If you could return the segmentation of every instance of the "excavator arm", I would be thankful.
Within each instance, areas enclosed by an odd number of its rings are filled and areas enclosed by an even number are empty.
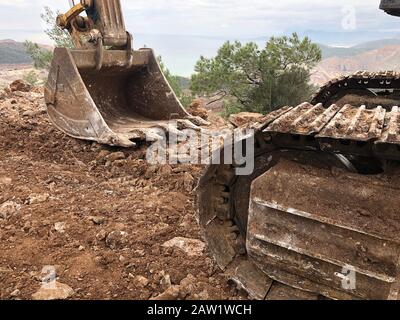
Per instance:
[[[58,26],[69,31],[71,35],[76,48],[89,49],[99,44],[115,49],[131,49],[131,35],[126,30],[121,5],[119,0],[81,0],[78,4],[74,5],[67,13],[58,15],[56,22]],[[86,11],[86,17],[79,15]]]
[[[56,48],[45,91],[45,97],[50,119],[57,128],[74,138],[96,141],[103,144],[126,147],[134,147],[139,140],[156,141],[172,130],[169,121],[173,119],[177,121],[180,128],[198,128],[197,125],[206,123],[201,119],[192,117],[185,111],[162,72],[153,50],[148,48],[132,50],[132,37],[126,30],[120,0],[82,0],[66,13],[58,16],[57,23],[59,27],[68,30],[75,45],[75,49]],[[80,14],[85,12],[86,16]]]
[[[64,29],[71,27],[71,24],[73,20],[83,12],[84,12],[87,6],[88,6],[87,1],[82,1],[82,2],[78,4],[73,6],[69,11],[64,14],[62,14],[58,15],[57,20],[56,22],[58,26]]]

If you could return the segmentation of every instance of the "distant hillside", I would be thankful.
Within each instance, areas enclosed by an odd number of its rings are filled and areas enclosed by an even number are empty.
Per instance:
[[[400,33],[396,30],[388,30],[382,31],[378,30],[374,31],[368,30],[341,31],[331,31],[313,30],[309,30],[304,32],[298,32],[301,37],[308,36],[314,42],[339,46],[344,46],[348,47],[358,43],[364,43],[377,40],[379,41],[382,39],[393,39],[400,38]]]
[[[32,63],[32,60],[26,52],[25,48],[23,43],[16,42],[12,40],[0,40],[0,64],[23,64]]]
[[[320,47],[322,51],[323,60],[332,57],[347,57],[357,55],[363,53],[367,51],[378,49],[386,46],[393,45],[400,45],[400,38],[398,39],[389,39],[377,40],[363,43],[350,47],[336,47],[319,44]]]
[[[389,70],[400,71],[400,44],[392,44],[368,50],[368,48],[372,48],[375,46],[379,46],[379,42],[373,42],[368,44],[364,44],[357,47],[356,46],[354,51],[349,50],[346,55],[342,55],[338,54],[324,59],[318,65],[315,69],[312,76],[312,82],[318,85],[321,85],[333,78],[342,75],[350,74],[361,70],[374,71]]]

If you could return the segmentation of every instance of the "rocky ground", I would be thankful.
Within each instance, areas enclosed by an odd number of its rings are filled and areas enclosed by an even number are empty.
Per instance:
[[[182,165],[174,166],[151,166],[145,162],[145,148],[132,150],[109,148],[93,143],[73,139],[54,129],[47,117],[41,89],[33,89],[27,92],[0,92],[0,299],[37,299],[50,298],[73,299],[149,299],[153,298],[176,299],[239,299],[247,297],[230,284],[208,255],[202,232],[196,223],[193,191],[203,167]],[[55,276],[57,281],[51,290],[43,290],[43,281]]]

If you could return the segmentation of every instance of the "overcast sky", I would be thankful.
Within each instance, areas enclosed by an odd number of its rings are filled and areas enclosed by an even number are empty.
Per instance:
[[[400,29],[400,18],[390,17],[378,10],[379,0],[278,0],[136,0],[122,0],[127,27],[132,33],[190,35],[227,38],[249,38],[297,31],[301,33],[309,30],[328,31],[350,30],[367,31],[392,31]],[[39,15],[43,7],[47,5],[54,9],[67,10],[68,6],[68,0],[0,0],[0,38],[13,38],[17,40],[29,39],[48,43],[47,38],[41,32],[43,28]]]
[[[400,38],[400,18],[392,17],[379,10],[379,0],[205,0],[121,0],[127,28],[134,36],[134,48],[146,46],[155,49],[157,55],[161,55],[168,68],[176,74],[188,76],[193,72],[194,66],[200,55],[212,57],[225,40],[255,41],[262,47],[269,36],[287,34],[297,31],[301,36],[310,36],[313,41],[329,45],[349,46],[372,40],[395,37]],[[69,7],[69,0],[0,0],[0,39],[29,40],[45,44],[52,44],[43,31],[45,27],[39,17],[45,5],[55,10],[66,11]]]

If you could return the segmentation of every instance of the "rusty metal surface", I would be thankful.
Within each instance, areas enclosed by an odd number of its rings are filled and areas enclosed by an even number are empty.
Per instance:
[[[282,161],[255,181],[252,187],[247,246],[249,255],[266,274],[276,280],[297,287],[300,278],[309,283],[306,287],[303,283],[302,288],[321,291],[330,298],[340,298],[343,293],[366,299],[390,299],[400,277],[398,266],[400,251],[400,219],[397,213],[400,201],[397,195],[400,189],[397,181],[389,181],[384,177],[380,180],[375,178],[345,173],[339,177],[331,175],[330,169],[309,167],[289,161]],[[356,289],[344,291],[340,275],[344,266],[351,266],[356,272]],[[296,181],[295,185],[290,181]]]
[[[324,108],[321,103],[314,106],[308,103],[304,103],[294,108],[270,124],[265,131],[268,132],[272,132],[287,133],[303,135],[311,135],[319,132],[333,117],[340,109],[338,106],[334,105],[328,108]]]
[[[267,292],[265,299],[317,299],[321,296],[333,299],[399,299],[400,219],[398,215],[400,183],[395,166],[386,173],[367,175],[358,174],[350,159],[364,159],[366,163],[397,163],[383,160],[400,160],[400,115],[398,107],[386,108],[379,107],[371,108],[350,105],[325,107],[321,104],[313,105],[304,103],[296,107],[278,110],[256,126],[258,142],[262,136],[264,143],[256,143],[255,171],[252,176],[224,178],[230,166],[212,166],[201,180],[198,190],[199,219],[206,232],[206,238],[216,261],[224,261],[223,268],[240,287],[245,287],[251,297],[259,299]],[[349,290],[343,286],[344,267],[355,271],[357,282],[356,288]],[[232,227],[225,228],[219,227],[227,222],[233,223]],[[221,208],[218,204],[228,199]]]
[[[348,140],[365,141],[378,139],[382,134],[386,111],[381,107],[371,110],[367,110],[365,106],[355,107],[346,104],[337,114],[320,132],[316,137]]]
[[[264,300],[267,296],[270,291],[274,281],[259,269],[249,260],[243,260],[239,265],[233,272],[232,279],[237,285],[241,289],[247,290],[249,292],[250,296],[257,300]]]
[[[256,150],[255,174],[249,178],[232,176],[233,169],[228,166],[210,166],[197,187],[199,220],[206,231],[206,238],[213,256],[218,261],[224,261],[223,268],[231,279],[241,288],[245,288],[253,299],[261,299],[267,293],[264,299],[318,299],[322,297],[334,299],[398,299],[400,243],[400,219],[396,211],[400,204],[397,195],[400,188],[400,181],[395,174],[367,176],[347,172],[346,166],[331,154],[316,151],[276,150],[268,148]],[[343,289],[343,270],[350,267],[356,272],[357,286],[352,290]],[[229,205],[222,210],[217,209],[219,203],[229,197]],[[249,199],[251,203],[251,210],[249,214]],[[248,183],[252,185],[251,195]],[[245,224],[245,230],[238,226]]]
[[[400,73],[392,71],[371,72],[363,71],[359,71],[353,74],[332,79],[320,88],[313,96],[311,100],[312,104],[322,103],[326,107],[331,104],[341,96],[355,90],[363,90],[367,94],[367,89],[396,89],[400,88]]]
[[[70,26],[71,22],[85,10],[85,6],[81,3],[78,3],[78,4],[72,7],[69,11],[64,14],[59,14],[57,18],[56,23],[59,27],[64,29]]]
[[[143,49],[132,53],[133,60],[129,61],[126,51],[114,50],[105,51],[103,62],[103,67],[100,71],[96,70],[95,50],[70,50],[63,48],[56,48],[45,92],[45,97],[49,115],[54,125],[64,132],[76,138],[91,140],[106,144],[125,147],[135,146],[135,141],[144,139],[155,140],[159,129],[168,131],[168,122],[172,119],[181,119],[183,127],[193,127],[189,115],[181,105],[161,71],[152,49]]]
[[[127,68],[134,67],[143,67],[148,65],[150,61],[150,55],[148,50],[138,50],[134,51],[129,56],[125,50],[105,50],[103,56],[103,66],[105,69],[110,68],[114,68],[114,70],[118,70],[119,67],[121,72],[128,71]],[[96,66],[96,54],[97,54],[95,49],[90,49],[82,50],[76,49],[70,51],[74,62],[79,70],[95,70]],[[60,49],[56,49],[57,51]]]
[[[104,0],[102,1],[94,1],[94,5],[97,12],[96,16],[95,27],[100,30],[103,36],[103,42],[105,46],[112,46],[121,47],[126,45],[128,40],[126,31],[125,27],[124,18],[122,12],[120,0]]]
[[[308,103],[304,103],[288,111],[267,124],[263,132],[273,137],[273,141],[276,145],[281,146],[304,148],[309,148],[337,153],[367,156],[396,160],[400,160],[400,110],[396,105],[388,111],[380,106],[369,110],[364,106],[357,106],[346,105],[341,108],[335,105],[325,108],[320,103],[314,106]]]
[[[83,0],[71,8],[67,13],[58,15],[56,22],[59,27],[68,31],[74,44],[75,48],[86,49],[98,48],[100,56],[105,50],[125,49],[124,50],[130,51],[132,46],[131,41],[131,36],[126,30],[120,0],[103,0],[99,1],[87,0]],[[86,10],[86,16],[79,15]]]
[[[270,301],[277,300],[318,300],[321,296],[315,293],[306,291],[289,286],[283,284],[274,280],[266,275],[261,269],[256,267],[254,263],[248,260],[243,260],[234,271],[230,279],[236,284],[238,289],[243,289],[247,291],[252,299],[259,300],[266,300]]]
[[[234,167],[227,165],[217,165],[209,166],[199,183],[197,190],[198,198],[196,202],[198,207],[198,220],[205,229],[205,236],[212,255],[218,264],[239,287],[245,289],[253,299],[287,299],[291,300],[300,299],[316,299],[322,294],[327,291],[326,286],[321,285],[317,288],[308,285],[307,281],[302,282],[297,278],[299,286],[291,287],[281,284],[295,282],[293,275],[287,275],[286,280],[277,281],[278,278],[268,277],[262,268],[257,267],[247,255],[246,244],[244,236],[248,232],[240,227],[247,224],[246,219],[249,203],[250,186],[253,180],[275,165],[281,156],[292,158],[302,158],[298,151],[293,153],[270,149],[256,149],[257,155],[254,174],[250,177],[235,178]],[[335,298],[349,299],[353,296],[343,293]],[[225,204],[221,208],[221,203]]]
[[[271,123],[285,114],[293,109],[292,107],[286,106],[287,107],[278,108],[280,109],[271,112],[261,119],[254,127],[256,130],[261,131],[262,131]]]
[[[198,129],[198,125],[208,124],[203,120],[190,115],[185,111],[162,72],[154,52],[150,49],[132,50],[132,36],[126,30],[120,0],[91,1],[87,0],[71,9],[66,15],[59,15],[59,24],[68,29],[77,49],[56,48],[45,90],[45,98],[50,118],[55,126],[72,137],[94,141],[114,146],[129,147],[135,146],[137,141],[153,142],[163,138],[169,131],[179,131],[171,126],[170,120],[176,120],[180,131],[187,128]],[[88,17],[78,16],[84,7]]]
[[[400,160],[400,116],[399,107],[396,106],[391,109],[391,111],[386,113],[385,123],[381,137],[375,142],[374,147],[375,154],[376,154],[383,158],[390,159],[395,159]]]
[[[377,143],[395,144],[400,145],[400,116],[399,107],[395,105],[390,112],[386,113],[385,123],[381,137],[378,139]]]
[[[307,300],[319,300],[320,296],[317,294],[305,291],[291,287],[285,285],[277,282],[274,282],[269,291],[265,300],[272,301],[288,301],[286,300],[293,301],[298,300],[302,301]]]

